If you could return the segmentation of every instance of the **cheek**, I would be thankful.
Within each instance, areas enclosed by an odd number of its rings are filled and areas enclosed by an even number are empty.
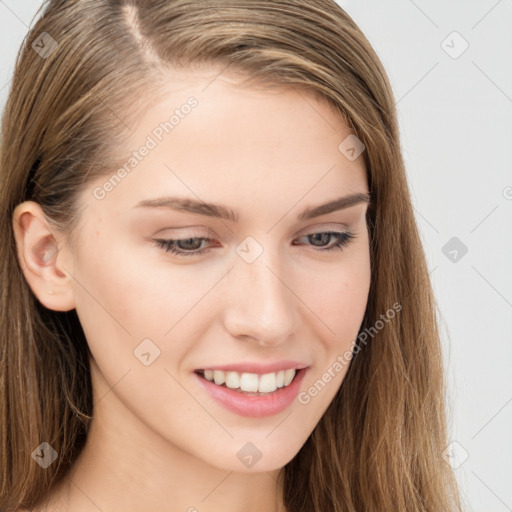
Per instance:
[[[316,314],[315,319],[317,338],[322,345],[317,345],[315,362],[305,379],[302,389],[297,398],[298,405],[316,424],[329,406],[341,386],[350,365],[356,340],[366,309],[371,277],[369,260],[362,254],[355,264],[340,265],[337,270],[330,273],[330,279],[323,279],[320,286],[310,287],[308,296],[311,302],[311,308]],[[315,426],[308,423],[304,427],[304,432]]]
[[[142,366],[137,357],[150,352],[151,367],[175,368],[179,365],[193,344],[186,340],[195,340],[200,336],[203,324],[198,317],[198,312],[204,314],[205,310],[201,299],[218,278],[214,275],[210,276],[211,283],[180,266],[173,267],[160,256],[154,257],[151,248],[128,247],[118,242],[107,243],[103,241],[101,249],[89,254],[85,251],[75,266],[75,287],[76,309],[87,340],[93,355],[110,384],[114,383],[128,371]]]
[[[186,312],[189,305],[200,292],[195,290],[190,274],[183,273],[178,269],[173,270],[163,262],[153,257],[152,248],[128,246],[118,242],[106,243],[103,239],[102,249],[82,257],[76,270],[75,295],[77,299],[77,311],[89,316],[96,326],[104,328],[108,325],[118,331],[136,338],[150,335],[147,329],[156,335],[161,336],[171,328]]]
[[[133,350],[144,339],[160,336],[165,327],[165,319],[154,306],[162,303],[160,297],[151,295],[152,286],[150,269],[141,265],[134,251],[125,250],[100,238],[94,246],[94,252],[84,251],[76,262],[74,289],[77,313],[92,353],[99,363],[112,360],[117,362],[117,372],[121,372],[135,363]],[[159,317],[162,325],[157,323]]]
[[[367,304],[371,278],[370,258],[368,250],[363,248],[363,250],[355,251],[345,260],[329,266],[322,274],[317,277],[317,284],[309,280],[304,288],[304,296],[308,298],[311,309],[317,314],[319,321],[325,322],[324,332],[328,332],[332,337],[331,344],[339,345],[346,345],[355,338],[364,316]]]

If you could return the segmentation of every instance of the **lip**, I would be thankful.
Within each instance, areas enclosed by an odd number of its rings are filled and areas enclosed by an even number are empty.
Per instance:
[[[296,374],[292,382],[286,387],[276,389],[274,392],[262,395],[238,391],[222,386],[217,385],[207,380],[202,376],[194,372],[194,376],[204,388],[207,393],[226,409],[241,416],[250,417],[265,417],[277,414],[287,409],[294,401],[298,394],[307,368],[296,369]],[[270,366],[266,364],[264,373],[270,373],[266,369]],[[237,365],[236,368],[241,368],[241,365]],[[219,366],[215,369],[221,369]],[[230,371],[239,371],[234,369]]]
[[[272,363],[259,363],[253,362],[230,364],[214,366],[209,366],[199,369],[207,370],[235,371],[239,373],[254,373],[262,375],[268,373],[277,372],[281,370],[293,369],[297,370],[306,368],[308,365],[296,361],[286,360],[278,361]]]

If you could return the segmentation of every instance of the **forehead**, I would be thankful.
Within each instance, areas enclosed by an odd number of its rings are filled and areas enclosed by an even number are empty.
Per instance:
[[[246,88],[231,76],[203,73],[173,76],[152,103],[142,110],[121,151],[126,153],[126,167],[121,180],[110,188],[107,199],[114,200],[116,207],[122,208],[166,192],[226,203],[235,192],[238,200],[257,196],[264,202],[273,203],[277,201],[293,204],[307,194],[321,197],[365,190],[367,185],[363,156],[351,161],[340,150],[340,145],[351,133],[338,112],[325,101],[306,92],[291,88]],[[108,176],[98,180],[103,184]]]

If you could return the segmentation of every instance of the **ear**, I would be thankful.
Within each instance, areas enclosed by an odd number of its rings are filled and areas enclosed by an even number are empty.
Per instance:
[[[66,270],[70,267],[64,262],[66,258],[70,260],[64,243],[65,239],[61,233],[53,229],[48,222],[40,206],[32,201],[26,201],[16,206],[13,215],[13,227],[19,261],[25,277],[31,289],[38,299],[46,308],[57,311],[69,311],[76,307],[70,275]]]

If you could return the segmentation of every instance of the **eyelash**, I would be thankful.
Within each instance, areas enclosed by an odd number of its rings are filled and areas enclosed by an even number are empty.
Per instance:
[[[171,239],[167,240],[157,239],[154,240],[157,246],[165,250],[166,252],[174,254],[181,257],[196,256],[201,255],[211,250],[211,247],[204,249],[193,251],[178,251],[174,246],[177,242],[181,242],[189,240],[203,240],[208,241],[213,239],[203,237],[189,237],[191,238],[177,239]],[[299,238],[310,237],[317,235],[327,234],[331,236],[337,236],[338,238],[337,242],[333,245],[327,248],[313,249],[318,252],[327,252],[335,250],[342,250],[350,244],[357,236],[353,233],[349,231],[341,232],[325,231],[327,232],[320,232],[304,235]]]

